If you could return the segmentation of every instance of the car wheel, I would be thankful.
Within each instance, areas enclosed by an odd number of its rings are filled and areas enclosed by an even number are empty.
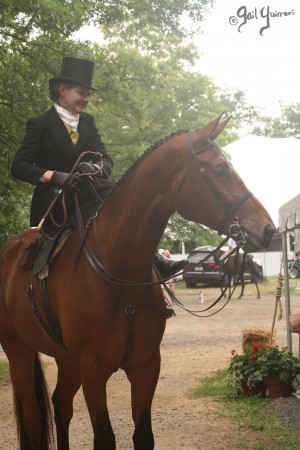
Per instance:
[[[187,282],[187,280],[185,283],[187,288],[195,288],[196,287],[196,283],[191,282]]]
[[[294,279],[299,278],[300,274],[299,270],[298,269],[294,267],[295,268],[292,268],[289,272],[289,278]]]

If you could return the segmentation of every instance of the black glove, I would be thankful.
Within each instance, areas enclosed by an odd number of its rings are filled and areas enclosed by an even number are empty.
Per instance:
[[[78,172],[81,174],[85,174],[87,173],[92,174],[96,172],[99,172],[99,176],[100,174],[101,176],[100,167],[99,165],[87,162],[80,162],[77,168],[77,172]]]
[[[52,176],[51,178],[51,182],[56,186],[65,190],[70,191],[77,191],[77,193],[80,189],[80,179],[74,175],[67,173],[62,172],[54,171]]]

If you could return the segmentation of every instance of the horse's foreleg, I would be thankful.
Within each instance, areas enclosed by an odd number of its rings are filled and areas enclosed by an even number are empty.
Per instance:
[[[137,365],[135,369],[126,371],[129,380],[131,384],[132,406],[132,414],[135,425],[135,429],[133,437],[134,446],[134,450],[154,450],[154,438],[152,430],[151,415],[151,410],[152,402],[159,376],[160,370],[160,353],[158,349],[156,354],[143,365]]]
[[[75,363],[68,362],[64,361],[56,360],[58,368],[58,375],[57,384],[54,392],[52,398],[55,416],[57,439],[57,450],[69,450],[69,425],[73,415],[73,399],[81,384],[79,366]]]
[[[116,450],[115,436],[112,429],[107,406],[106,387],[107,382],[112,373],[105,375],[105,367],[96,360],[82,366],[81,371],[81,378],[83,390],[89,413],[94,433],[94,450]]]

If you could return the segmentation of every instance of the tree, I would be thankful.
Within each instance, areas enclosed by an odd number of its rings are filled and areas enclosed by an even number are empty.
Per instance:
[[[195,47],[189,44],[183,44],[181,40],[173,36],[165,36],[158,30],[148,28],[148,34],[153,37],[136,45],[133,37],[121,42],[119,39],[109,39],[99,48],[94,47],[94,56],[102,65],[96,80],[100,93],[92,99],[91,109],[103,131],[102,136],[115,162],[114,174],[118,177],[149,147],[167,135],[177,130],[198,128],[215,118],[225,110],[228,110],[229,101],[220,101],[219,90],[208,77],[190,70],[197,55]],[[237,136],[235,132],[236,123],[232,121],[218,140],[222,146]]]
[[[204,226],[185,220],[176,213],[170,218],[170,219],[160,243],[160,248],[167,248],[172,253],[181,253],[183,242],[184,244],[185,252],[188,253],[197,247],[207,245],[218,246],[223,239],[215,232]]]
[[[298,138],[300,138],[300,103],[296,103],[288,106],[282,104],[281,111],[281,119],[282,127],[285,132],[286,137],[287,136],[292,136]]]

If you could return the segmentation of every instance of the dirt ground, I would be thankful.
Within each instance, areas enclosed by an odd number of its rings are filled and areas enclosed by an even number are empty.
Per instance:
[[[153,404],[153,426],[156,450],[201,450],[248,449],[259,448],[259,433],[239,429],[238,426],[219,414],[220,404],[207,398],[195,400],[190,399],[187,394],[200,383],[202,378],[216,370],[228,366],[231,349],[241,350],[242,329],[254,326],[272,326],[275,300],[273,295],[263,295],[261,300],[257,300],[253,286],[247,284],[244,299],[238,300],[236,295],[222,311],[212,317],[197,318],[175,307],[177,315],[167,321],[167,326],[161,348],[162,364],[160,377]],[[133,432],[130,405],[130,389],[129,384],[123,372],[119,371],[110,380],[108,386],[108,402],[112,425],[116,435],[117,450],[129,450],[133,449],[131,437]],[[80,390],[75,398],[74,413],[70,431],[72,450],[92,449],[92,431],[82,393]],[[13,414],[11,385],[0,388],[0,448],[4,450],[17,450],[15,425]],[[205,304],[200,305],[195,289],[177,291],[179,299],[189,307],[199,309],[207,305],[218,296],[219,290],[215,288],[203,288]],[[56,367],[51,358],[44,357],[46,374],[51,392],[55,386]],[[286,326],[284,309],[282,320],[276,322],[277,344],[286,346]],[[293,309],[299,308],[299,296],[292,296],[291,303]],[[298,335],[293,335],[294,351],[298,352]],[[282,302],[284,308],[284,298]]]

